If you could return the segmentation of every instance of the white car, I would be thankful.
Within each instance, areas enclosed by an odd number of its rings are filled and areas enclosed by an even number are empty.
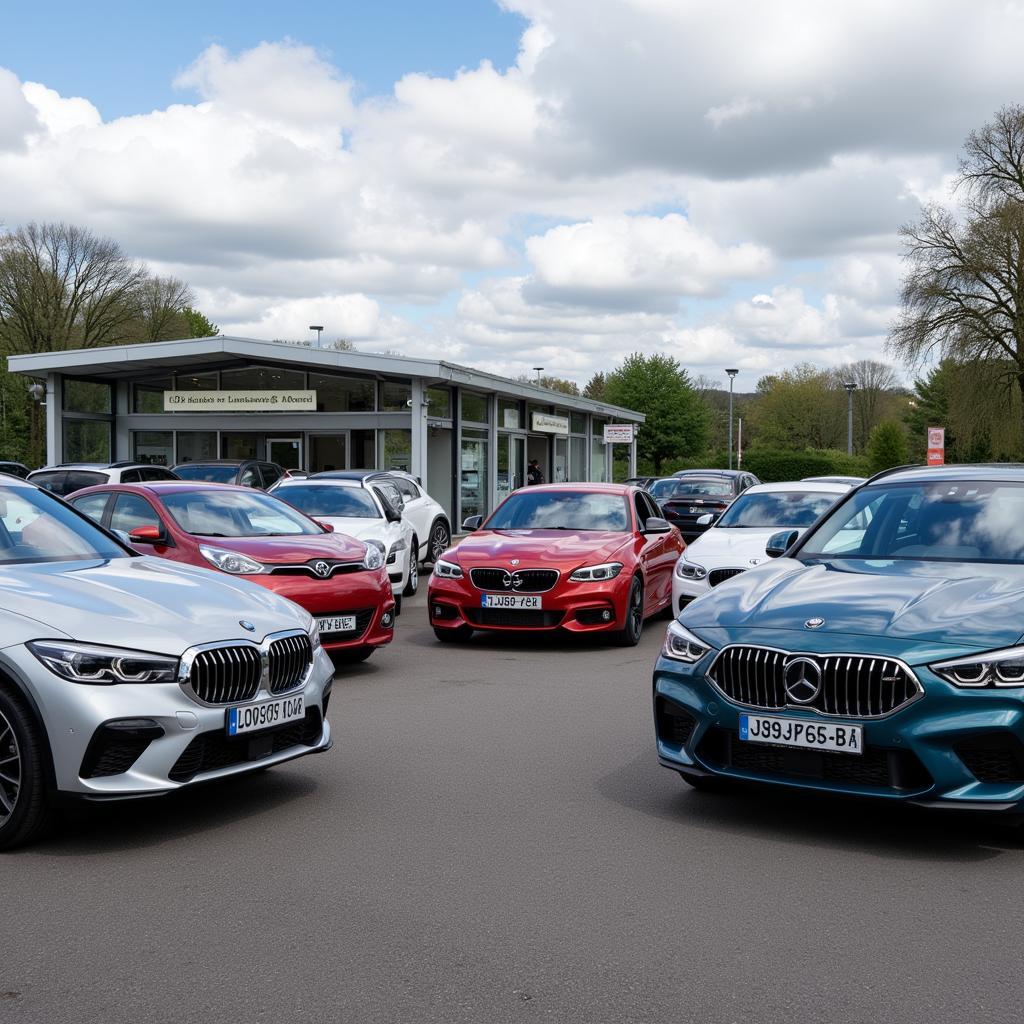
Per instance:
[[[677,614],[691,601],[731,578],[767,560],[766,543],[776,533],[788,529],[802,533],[851,488],[848,484],[825,482],[800,481],[755,485],[738,496],[717,522],[689,545],[677,562],[673,575],[673,608]]]
[[[412,523],[401,513],[400,498],[394,484],[370,480],[359,472],[341,471],[336,473],[319,474],[303,479],[283,479],[273,486],[270,492],[309,516],[339,532],[378,546],[385,558],[396,604],[396,614],[400,612],[402,597],[415,595],[418,588],[417,537]]]
[[[448,517],[442,505],[425,492],[415,477],[402,471],[388,471],[368,477],[371,482],[377,479],[390,479],[396,484],[404,500],[403,516],[410,521],[417,537],[420,561],[433,564],[451,545],[451,529]]]

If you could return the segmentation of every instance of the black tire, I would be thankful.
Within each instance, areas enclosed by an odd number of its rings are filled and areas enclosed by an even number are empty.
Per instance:
[[[42,836],[52,821],[52,810],[46,775],[49,754],[42,730],[22,698],[0,687],[0,807],[0,851],[27,844]]]
[[[419,580],[418,561],[418,551],[419,549],[417,537],[413,536],[409,559],[409,569],[407,581],[402,593],[405,596],[413,596],[417,593]]]
[[[644,600],[643,581],[638,577],[634,577],[632,582],[627,606],[626,623],[623,629],[613,634],[614,641],[618,646],[633,647],[639,643],[643,631],[644,615]]]
[[[394,609],[394,614],[397,618],[401,613],[402,605],[402,594],[393,594],[395,604]]]
[[[464,643],[470,640],[474,632],[471,627],[463,625],[453,629],[443,629],[438,627],[434,627],[434,632],[437,639],[443,643]]]
[[[428,541],[425,561],[434,565],[438,559],[451,544],[451,531],[446,521],[439,518],[432,524]]]
[[[336,667],[340,666],[356,664],[366,661],[374,652],[375,648],[371,646],[360,648],[346,649],[330,652],[330,656]]]

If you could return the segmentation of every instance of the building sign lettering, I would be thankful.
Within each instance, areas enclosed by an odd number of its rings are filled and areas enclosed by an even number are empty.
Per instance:
[[[272,412],[317,411],[317,395],[315,390],[268,391],[260,390],[230,391],[195,390],[191,391],[164,391],[164,412],[225,412]]]

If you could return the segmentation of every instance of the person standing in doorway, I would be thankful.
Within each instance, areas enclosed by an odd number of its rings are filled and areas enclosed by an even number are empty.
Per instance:
[[[545,483],[544,477],[539,465],[538,460],[534,459],[529,462],[527,474],[527,485],[537,485]]]

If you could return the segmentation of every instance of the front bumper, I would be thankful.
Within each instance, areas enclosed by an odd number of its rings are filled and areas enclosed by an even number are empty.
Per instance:
[[[883,719],[830,719],[799,708],[757,711],[732,703],[704,675],[714,658],[714,651],[694,667],[660,656],[653,677],[654,711],[658,759],[662,765],[690,777],[713,775],[794,788],[894,800],[933,807],[1024,813],[1024,694],[1008,690],[964,690],[950,685],[919,665],[913,668],[925,691],[923,697]],[[739,717],[745,712],[784,716],[813,722],[840,721],[863,726],[864,751],[861,755],[800,750],[739,740]]]
[[[229,739],[226,734],[226,707],[206,707],[191,697],[176,683],[94,686],[71,683],[49,672],[26,647],[18,645],[0,651],[3,666],[24,688],[43,720],[52,753],[56,790],[88,799],[105,800],[164,794],[193,783],[231,776],[330,748],[331,730],[325,715],[334,669],[328,654],[319,649],[302,686],[274,697],[261,689],[252,703],[302,694],[307,718],[293,724]],[[104,770],[118,767],[117,757],[131,764],[123,771],[89,778],[98,747],[120,729],[126,742],[108,758]]]
[[[615,579],[605,582],[572,583],[563,577],[552,590],[536,595],[542,600],[542,609],[538,611],[524,611],[484,609],[482,601],[485,592],[478,589],[466,578],[455,580],[431,576],[428,592],[428,608],[431,625],[440,629],[457,629],[469,626],[474,629],[494,631],[551,631],[560,629],[570,632],[586,633],[616,631],[624,628],[629,593],[632,577],[623,570]]]

